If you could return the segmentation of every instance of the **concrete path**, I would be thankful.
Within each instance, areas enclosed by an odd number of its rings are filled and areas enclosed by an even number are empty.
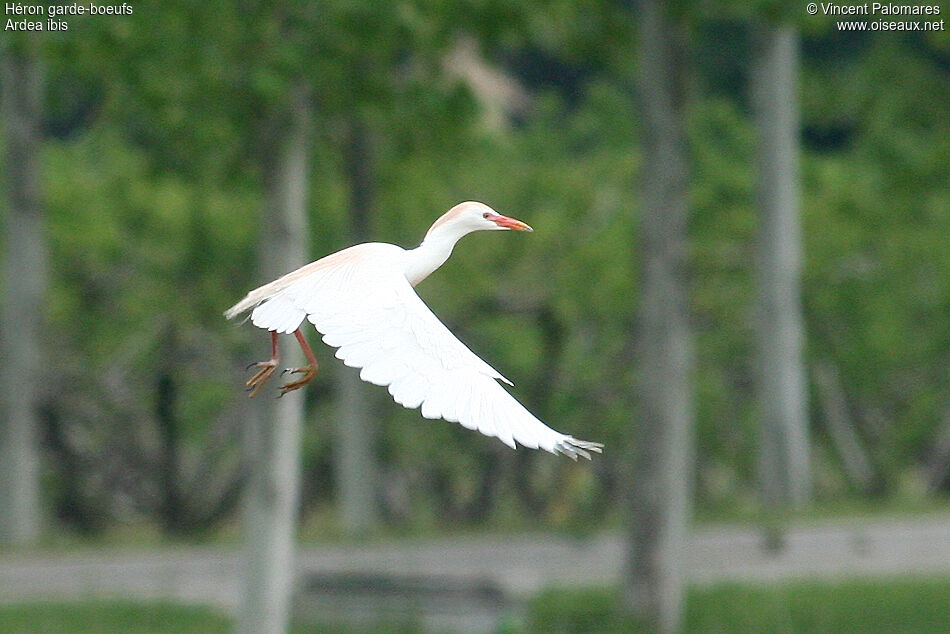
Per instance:
[[[830,578],[911,574],[950,575],[950,514],[922,519],[831,522],[798,527],[789,532],[785,549],[775,555],[763,551],[760,533],[748,528],[703,528],[692,533],[685,558],[689,577],[696,584],[706,584],[728,580],[776,581],[797,578]],[[611,533],[587,539],[573,539],[549,535],[479,536],[365,545],[326,545],[301,548],[298,558],[298,574],[347,572],[477,579],[488,581],[513,594],[523,596],[551,586],[606,585],[618,580],[623,562],[623,545],[619,534]],[[164,547],[141,552],[111,549],[75,554],[23,553],[0,555],[0,601],[102,597],[179,600],[233,610],[240,600],[241,552],[223,547]]]

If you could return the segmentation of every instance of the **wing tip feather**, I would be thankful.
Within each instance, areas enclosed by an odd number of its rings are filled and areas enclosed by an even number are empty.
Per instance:
[[[576,439],[571,436],[566,436],[557,442],[554,447],[554,453],[560,453],[576,461],[579,456],[591,460],[591,453],[601,454],[604,446],[602,443],[587,441]]]

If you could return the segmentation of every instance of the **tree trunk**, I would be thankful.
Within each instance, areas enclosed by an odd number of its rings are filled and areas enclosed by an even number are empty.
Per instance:
[[[3,300],[0,315],[0,356],[3,366],[0,376],[0,531],[0,544],[27,545],[36,541],[42,528],[39,494],[39,453],[38,446],[41,355],[41,330],[44,319],[44,300],[47,283],[47,262],[40,177],[40,124],[42,101],[42,76],[39,62],[28,41],[12,39],[3,49],[2,92],[3,119],[6,123],[4,150],[5,184],[7,204],[3,241]]]
[[[641,236],[642,290],[637,344],[639,348],[639,420],[636,430],[629,514],[631,530],[624,584],[624,604],[652,627],[663,632],[677,631],[681,621],[683,598],[683,559],[691,498],[693,410],[691,380],[693,361],[692,340],[688,319],[688,287],[686,233],[688,216],[687,195],[687,169],[680,36],[665,12],[663,2],[644,0],[638,3],[640,32],[640,85],[644,141]]]
[[[338,373],[339,402],[340,412],[335,425],[337,439],[335,456],[336,476],[344,530],[351,535],[360,535],[372,530],[378,521],[376,494],[378,482],[375,448],[376,432],[370,409],[371,387],[360,380],[357,371],[347,368]],[[350,122],[345,150],[345,171],[351,194],[349,224],[349,237],[352,242],[363,242],[369,239],[369,220],[374,197],[373,160],[368,132],[358,115],[354,114]]]
[[[795,30],[785,27],[761,27],[757,33],[754,65],[751,78],[753,100],[759,135],[758,166],[758,199],[760,219],[756,259],[758,282],[757,300],[758,378],[757,384],[761,421],[759,467],[764,511],[769,518],[779,518],[781,509],[802,505],[810,498],[809,441],[803,351],[804,334],[800,293],[801,242],[799,216],[797,51],[798,39]]]
[[[304,390],[299,390],[275,399],[263,397],[254,401],[257,411],[248,434],[251,473],[249,478],[245,511],[246,561],[244,595],[239,616],[239,631],[249,634],[274,634],[286,631],[289,623],[294,577],[294,539],[298,507],[300,468],[300,439],[304,405]],[[263,239],[261,245],[261,269],[265,280],[271,280],[307,262],[308,240],[306,204],[308,173],[309,129],[312,108],[302,94],[295,102],[283,146],[278,148],[276,157],[265,166],[270,210],[263,220]],[[282,357],[289,366],[297,366],[302,358],[295,341],[289,348],[295,354]]]
[[[939,494],[945,483],[950,472],[950,405],[945,410],[934,443],[925,463],[925,473],[928,485],[928,491],[933,495]]]
[[[817,394],[828,430],[834,445],[840,457],[849,481],[859,490],[867,495],[879,489],[879,482],[873,464],[864,448],[848,410],[847,400],[835,365],[830,361],[817,361],[811,369]]]
[[[156,466],[159,472],[158,480],[161,499],[159,503],[159,514],[163,530],[169,535],[182,534],[186,524],[179,479],[181,430],[175,411],[177,392],[174,373],[168,366],[172,364],[164,360],[156,378],[156,408],[155,417],[161,444]],[[169,333],[168,343],[174,337]],[[174,350],[174,344],[170,344],[169,348]],[[165,359],[173,358],[166,355]]]

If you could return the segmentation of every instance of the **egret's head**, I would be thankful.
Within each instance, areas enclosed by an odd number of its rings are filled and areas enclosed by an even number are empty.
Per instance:
[[[483,203],[471,201],[467,201],[453,207],[436,221],[429,230],[428,234],[440,229],[461,235],[475,231],[484,230],[503,230],[534,231],[531,227],[524,222],[499,214]]]

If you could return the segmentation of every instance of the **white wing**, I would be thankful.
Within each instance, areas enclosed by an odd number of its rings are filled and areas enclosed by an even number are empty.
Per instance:
[[[347,366],[361,368],[360,379],[386,387],[396,402],[408,408],[420,408],[425,419],[441,418],[497,438],[513,448],[517,445],[564,454],[575,460],[578,455],[589,458],[589,451],[600,452],[602,445],[579,440],[551,429],[528,411],[497,382],[511,383],[458,340],[427,307],[395,263],[398,254],[382,247],[400,248],[389,245],[373,244],[356,253],[340,252],[334,262],[319,266],[289,282],[254,309],[250,320],[258,327],[288,333],[294,331],[305,317],[314,325],[326,344],[338,348],[336,354]],[[374,257],[364,257],[372,245]]]

